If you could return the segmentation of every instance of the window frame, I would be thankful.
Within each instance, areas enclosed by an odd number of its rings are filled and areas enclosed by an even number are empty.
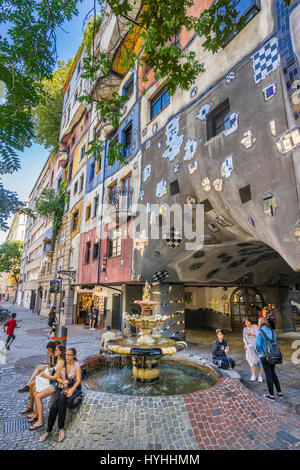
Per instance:
[[[132,152],[133,134],[133,130],[132,121],[130,121],[127,126],[123,129],[122,134],[123,152],[124,157],[127,158]],[[126,144],[127,134],[130,129],[130,144],[126,146]]]
[[[208,141],[214,137],[215,137],[222,133],[226,128],[225,126],[224,128],[224,122],[226,122],[230,117],[230,105],[229,98],[227,98],[209,113],[207,114],[206,118],[207,140]],[[216,125],[216,120],[222,115],[223,117],[223,125],[221,129],[217,132]],[[224,121],[224,117],[226,117],[229,113],[229,118]]]
[[[167,107],[170,102],[170,98],[171,99],[165,86],[150,100],[150,121],[156,117],[161,111]],[[154,106],[160,101],[161,103],[159,111],[154,114]],[[163,106],[162,105],[162,99],[167,93],[169,101]]]
[[[72,215],[72,232],[73,232],[78,229],[79,217],[79,209],[77,209]],[[74,228],[74,223],[75,215],[77,215],[77,218],[76,225]]]
[[[125,83],[122,90],[122,94],[123,96],[127,96],[129,100],[133,95],[134,93],[134,73],[132,73],[128,80]],[[129,94],[127,93],[128,87],[130,91],[131,89],[131,93]]]

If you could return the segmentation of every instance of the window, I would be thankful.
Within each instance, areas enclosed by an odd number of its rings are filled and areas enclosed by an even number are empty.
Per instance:
[[[91,243],[90,241],[86,243],[86,247],[85,262],[88,263],[90,262],[91,247]]]
[[[72,177],[73,165],[73,161],[72,161],[69,166],[68,181],[69,182],[71,181]]]
[[[84,183],[84,175],[81,175],[80,178],[79,189],[79,191],[80,193],[83,189]]]
[[[93,258],[94,260],[98,258],[99,250],[99,243],[94,243],[93,248]]]
[[[98,196],[94,198],[94,204],[93,217],[95,217],[97,215],[99,203],[99,196]]]
[[[236,9],[238,13],[236,20],[237,21],[242,17],[246,17],[246,24],[259,12],[261,7],[260,4],[260,0],[239,0],[233,4],[236,4]],[[239,30],[231,34],[222,45],[222,47],[224,47],[238,34]],[[222,29],[226,26],[222,24],[221,29]]]
[[[130,209],[132,205],[132,177],[130,174],[129,176],[122,180],[122,194],[124,203],[123,204],[123,208],[126,209]]]
[[[78,181],[76,181],[74,185],[74,190],[73,194],[75,195],[78,191]]]
[[[252,199],[251,192],[251,186],[249,185],[246,186],[240,189],[239,190],[240,199],[243,204],[251,200]]]
[[[73,260],[74,254],[74,250],[70,250],[69,259],[69,267],[73,267]]]
[[[180,191],[179,187],[178,180],[176,180],[170,183],[170,192],[171,196],[178,194]]]
[[[207,140],[208,140],[230,127],[230,108],[229,101],[228,99],[221,104],[210,113],[207,116],[206,122],[207,124]]]
[[[118,198],[117,183],[114,184],[108,188],[109,194],[108,192],[109,202],[111,204],[116,204],[118,202]]]
[[[76,137],[76,133],[72,138],[71,145],[73,146],[75,142]]]
[[[85,144],[81,147],[80,154],[80,158],[79,162],[80,161],[84,158],[86,150],[86,144]]]
[[[70,119],[70,112],[71,110],[70,105],[67,110],[67,123]]]
[[[112,153],[113,151],[113,149],[117,146],[118,142],[118,135],[116,135],[111,141],[109,145],[109,149]],[[110,160],[108,157],[106,160],[106,168],[109,164]]]
[[[124,88],[123,89],[123,95],[127,96],[129,98],[133,95],[134,83],[134,77],[133,74],[125,84]]]
[[[170,100],[170,98],[168,92],[164,87],[151,101],[150,104],[150,119],[153,119],[163,108],[169,104]]]
[[[108,257],[113,257],[122,255],[121,254],[121,230],[117,229],[113,231],[110,238],[109,237],[109,242]]]
[[[72,223],[72,231],[73,231],[77,230],[79,218],[79,212],[78,210],[73,214]]]
[[[129,124],[123,132],[123,152],[125,157],[126,157],[131,153],[132,137],[132,124]]]
[[[89,168],[89,172],[88,183],[90,183],[94,178],[95,171],[95,167],[96,165],[94,160]]]
[[[212,210],[213,208],[209,200],[207,199],[203,201],[199,204],[203,204],[204,206],[204,213],[206,213]]]
[[[86,220],[90,219],[91,215],[91,204],[89,204],[86,208]]]

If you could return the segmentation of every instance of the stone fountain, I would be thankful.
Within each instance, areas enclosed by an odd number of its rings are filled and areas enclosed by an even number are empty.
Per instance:
[[[111,351],[120,354],[126,354],[131,356],[133,365],[132,373],[133,373],[134,382],[147,383],[152,383],[159,380],[160,370],[160,360],[162,356],[174,354],[186,348],[187,344],[183,341],[176,341],[165,337],[152,335],[152,330],[163,324],[169,317],[151,313],[154,305],[158,305],[159,302],[151,301],[151,287],[147,281],[143,290],[143,296],[142,300],[137,300],[133,303],[140,305],[142,310],[141,314],[127,315],[124,318],[129,324],[140,330],[141,336],[137,338],[128,338],[124,337],[112,339],[107,342],[107,348]]]

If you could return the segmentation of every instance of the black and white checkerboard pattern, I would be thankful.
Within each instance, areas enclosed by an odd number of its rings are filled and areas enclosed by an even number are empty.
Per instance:
[[[280,57],[278,49],[278,38],[272,38],[266,45],[261,48],[252,56],[253,62],[254,77],[255,83],[258,83],[266,77],[267,75],[278,67],[280,63]]]

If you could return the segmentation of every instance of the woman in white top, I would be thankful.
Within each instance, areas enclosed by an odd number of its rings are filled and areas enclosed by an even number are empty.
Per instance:
[[[57,389],[57,380],[61,375],[61,371],[64,363],[65,357],[65,346],[61,345],[57,345],[55,351],[55,357],[57,358],[56,365],[51,369],[47,369],[40,373],[36,378],[36,390],[34,394],[35,409],[35,413],[30,417],[29,422],[33,422],[37,418],[37,422],[30,427],[29,430],[34,430],[44,425],[43,418],[43,409],[42,400],[47,397],[54,394]]]
[[[256,379],[256,365],[258,368],[258,382],[261,383],[263,382],[262,373],[263,375],[263,370],[261,362],[256,351],[256,338],[258,331],[258,327],[256,324],[252,324],[251,320],[247,317],[245,317],[244,322],[245,326],[243,330],[243,339],[245,347],[244,347],[246,354],[246,359],[251,369],[251,376],[250,381],[255,383]]]

